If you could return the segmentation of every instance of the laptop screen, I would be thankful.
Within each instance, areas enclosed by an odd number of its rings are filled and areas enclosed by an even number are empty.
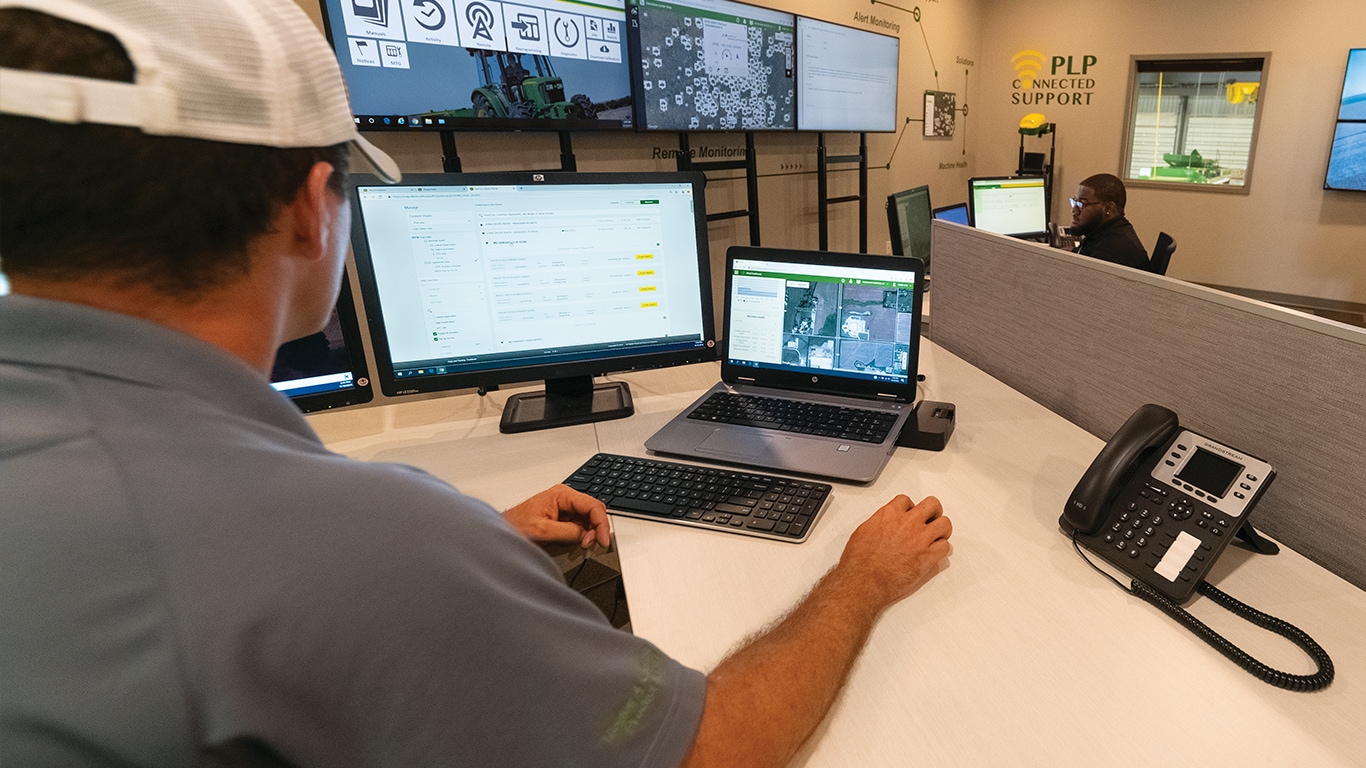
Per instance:
[[[937,220],[949,221],[960,224],[965,226],[969,224],[968,209],[967,203],[956,203],[956,204],[935,208],[933,212],[933,217]]]
[[[732,258],[727,333],[727,361],[729,365],[812,374],[812,380],[832,376],[904,386],[914,374],[919,328],[917,293],[920,261],[862,256],[858,265],[807,261],[786,261],[776,258]],[[820,254],[836,262],[838,254]]]

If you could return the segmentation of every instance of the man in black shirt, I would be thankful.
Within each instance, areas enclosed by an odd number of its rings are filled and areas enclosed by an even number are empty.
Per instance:
[[[1121,180],[1112,174],[1096,174],[1082,181],[1070,202],[1072,207],[1072,234],[1083,238],[1078,249],[1080,254],[1146,271],[1149,267],[1149,257],[1130,222],[1125,217],[1126,191]]]

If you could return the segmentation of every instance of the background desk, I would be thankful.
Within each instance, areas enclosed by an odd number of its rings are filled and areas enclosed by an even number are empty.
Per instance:
[[[1056,525],[1064,500],[1103,442],[928,341],[921,352],[922,396],[958,405],[958,426],[945,452],[899,450],[876,483],[866,486],[836,484],[834,501],[806,543],[796,545],[620,517],[612,518],[635,631],[688,665],[709,669],[736,644],[782,615],[836,561],[849,534],[872,510],[897,493],[939,496],[954,524],[953,554],[944,572],[883,615],[830,716],[793,764],[813,766],[1006,765],[1207,766],[1361,766],[1366,758],[1366,593],[1286,548],[1271,558],[1230,547],[1210,579],[1235,597],[1301,627],[1322,644],[1336,662],[1337,679],[1328,690],[1314,694],[1287,693],[1254,679],[1154,608],[1122,593],[1079,559]],[[501,435],[496,428],[505,392],[318,415],[311,421],[332,448],[361,459],[399,461],[421,467],[502,508],[564,478],[596,450],[644,456],[643,441],[718,377],[717,365],[701,365],[629,374],[637,413],[628,419],[515,435]],[[1197,598],[1191,612],[1265,662],[1290,672],[1311,673],[1313,664],[1291,645]]]

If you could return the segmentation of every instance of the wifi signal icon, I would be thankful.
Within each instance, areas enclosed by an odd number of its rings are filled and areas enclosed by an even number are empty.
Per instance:
[[[1023,50],[1012,56],[1011,61],[1017,73],[1022,89],[1032,89],[1034,78],[1038,76],[1044,64],[1044,53],[1033,50]]]

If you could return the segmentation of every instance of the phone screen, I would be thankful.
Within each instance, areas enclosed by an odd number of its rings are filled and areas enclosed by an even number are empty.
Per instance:
[[[1198,447],[1175,477],[1200,489],[1208,494],[1222,498],[1234,481],[1244,469],[1242,465],[1205,449]]]

